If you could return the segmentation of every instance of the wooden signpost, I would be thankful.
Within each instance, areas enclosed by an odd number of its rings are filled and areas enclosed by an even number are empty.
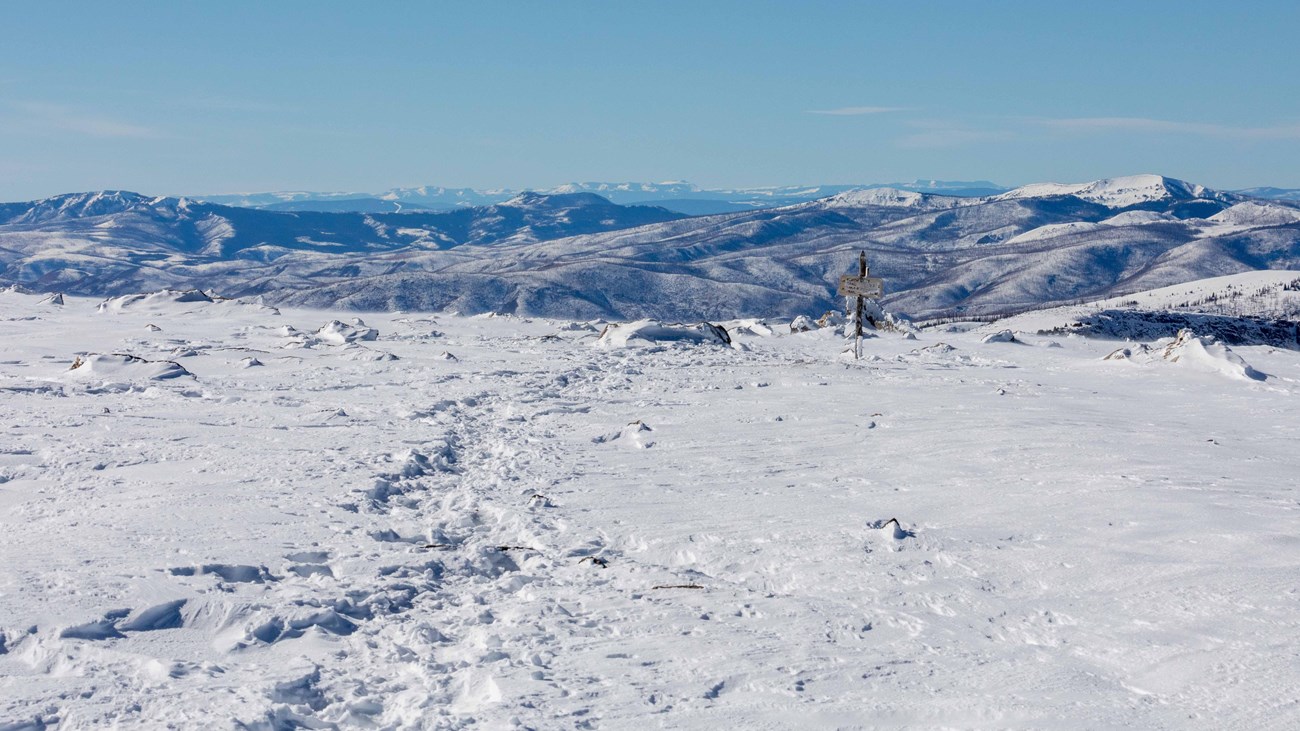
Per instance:
[[[859,276],[845,275],[840,278],[838,292],[841,296],[850,297],[856,297],[855,338],[854,351],[855,359],[860,358],[860,345],[863,332],[862,325],[865,298],[879,298],[883,293],[883,279],[868,276],[869,271],[866,262],[865,251],[861,251],[859,259]]]

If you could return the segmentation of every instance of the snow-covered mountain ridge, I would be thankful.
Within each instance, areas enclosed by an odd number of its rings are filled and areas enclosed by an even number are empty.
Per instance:
[[[916,180],[904,183],[852,185],[805,185],[738,188],[705,188],[685,181],[646,182],[576,182],[536,190],[449,188],[438,186],[395,188],[378,193],[350,192],[315,193],[298,191],[262,193],[242,193],[196,196],[207,202],[275,210],[336,211],[353,210],[361,212],[408,210],[438,210],[489,205],[504,202],[524,192],[554,195],[577,193],[593,193],[620,204],[661,205],[675,211],[696,215],[783,206],[822,198],[849,190],[873,188],[892,188],[917,192],[967,196],[992,195],[1008,189],[988,181],[971,181]],[[383,209],[375,206],[381,202],[388,204]]]
[[[885,277],[886,301],[894,310],[916,317],[1005,311],[1100,297],[1248,270],[1300,268],[1300,207],[1286,202],[1250,199],[1161,176],[1141,175],[1074,185],[1043,184],[985,197],[956,197],[892,189],[841,191],[823,199],[779,207],[689,218],[655,207],[622,207],[592,193],[518,194],[503,203],[440,213],[387,214],[274,212],[123,193],[84,194],[0,207],[0,280],[48,290],[101,294],[197,287],[234,295],[264,294],[270,301],[364,309],[414,309],[512,312],[555,316],[690,319],[766,315],[817,314],[840,306],[833,289],[860,249],[867,249],[873,273]]]

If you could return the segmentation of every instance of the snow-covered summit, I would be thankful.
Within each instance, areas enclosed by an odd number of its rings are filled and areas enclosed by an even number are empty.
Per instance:
[[[573,182],[546,189],[544,193],[555,194],[582,193],[612,194],[621,193],[642,193],[670,197],[701,192],[701,187],[685,181],[666,181],[657,183],[626,182],[622,183],[598,182]]]
[[[875,188],[871,189],[857,189],[843,192],[823,199],[822,203],[827,207],[858,207],[872,205],[876,206],[917,207],[923,204],[926,197],[920,193],[892,188]]]
[[[615,204],[598,194],[583,192],[552,194],[526,191],[498,205],[520,208],[555,209],[574,208],[593,206],[610,206]]]
[[[112,215],[136,211],[148,210],[152,212],[166,211],[171,212],[188,207],[189,199],[158,196],[147,196],[129,191],[106,190],[98,191],[64,194],[15,206],[13,218],[6,218],[0,212],[0,223],[13,224],[36,224]]]
[[[1156,174],[1140,174],[1105,179],[1079,184],[1039,183],[1020,187],[994,197],[995,200],[1006,200],[1060,196],[1071,196],[1112,208],[1122,208],[1159,201],[1207,199],[1227,202],[1238,200],[1238,196],[1209,189],[1203,186]]]

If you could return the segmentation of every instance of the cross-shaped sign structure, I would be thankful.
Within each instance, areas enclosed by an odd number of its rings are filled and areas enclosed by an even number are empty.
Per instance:
[[[881,278],[868,276],[869,270],[866,263],[865,251],[861,251],[859,261],[859,272],[858,276],[847,275],[841,276],[838,291],[841,296],[850,297],[856,297],[855,342],[854,349],[855,359],[860,357],[860,349],[864,303],[864,298],[877,298],[883,294],[883,282]]]

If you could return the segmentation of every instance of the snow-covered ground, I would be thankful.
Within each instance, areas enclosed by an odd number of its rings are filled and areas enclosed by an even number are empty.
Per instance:
[[[1260,346],[1226,348],[1197,340],[1106,360],[1119,343],[1026,335],[985,343],[979,331],[885,335],[864,342],[864,361],[845,360],[835,333],[746,324],[724,342],[597,341],[600,327],[513,318],[346,314],[161,297],[112,303],[0,293],[0,728],[899,728],[1300,728],[1300,408],[1300,353]]]

